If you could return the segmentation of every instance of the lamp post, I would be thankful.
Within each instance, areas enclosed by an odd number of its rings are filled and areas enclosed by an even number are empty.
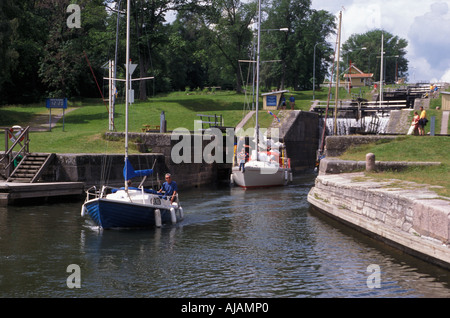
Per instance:
[[[399,57],[399,55],[393,55],[391,56],[384,56],[385,60],[388,58],[396,58],[396,66],[394,80],[397,81],[397,66],[398,68],[397,64],[398,60],[397,60]],[[384,74],[386,77],[386,64],[388,63],[385,63],[384,66]]]
[[[316,61],[315,63],[316,51],[316,47],[318,44],[322,44],[325,42],[319,42],[314,45],[313,68],[313,100],[315,100],[315,67]]]
[[[347,66],[349,66],[349,55],[350,53],[362,50],[367,50],[367,47],[362,47],[358,48],[355,48],[345,52],[345,54],[347,58]]]
[[[265,61],[253,61],[252,59],[253,65],[253,73],[252,88],[253,92],[252,109],[253,111],[255,108],[255,76],[259,76],[259,71],[257,72],[255,70],[256,64],[260,64],[258,63],[263,62]],[[273,31],[282,31],[286,32],[290,30],[288,28],[270,29],[260,29],[259,26],[256,28],[257,34],[258,32],[257,36],[258,42],[260,37],[260,35],[259,37],[261,31],[268,31],[266,32]],[[256,48],[257,52],[256,51],[257,59],[259,59],[259,42],[256,44]],[[252,50],[252,54],[254,54],[255,46]],[[259,94],[259,90],[258,88],[258,92]],[[258,94],[256,94],[256,96],[258,96]],[[256,97],[257,101],[258,97]],[[258,74],[254,74],[257,73],[258,73]]]
[[[286,71],[286,65],[285,56],[284,58],[282,54],[282,60],[278,60],[264,61],[265,62],[282,62],[283,71],[282,82],[282,87],[284,87],[284,83]],[[268,32],[273,31],[277,31],[286,32],[286,35],[288,31],[289,33],[289,28],[285,27],[284,28],[272,29],[263,29],[260,31],[266,31]],[[287,42],[287,34],[285,37],[285,42]]]
[[[395,57],[396,61],[395,62],[395,73],[394,80],[397,81],[398,79],[398,59],[400,56],[401,55],[396,55],[384,56],[383,54],[383,58],[385,62],[386,60],[386,59]],[[384,66],[383,67],[384,76],[386,76],[386,64],[388,63],[383,63]],[[377,56],[378,59],[382,57],[381,56]],[[385,54],[386,54],[386,52],[382,52]]]
[[[260,31],[280,31],[287,32],[290,30],[287,28],[280,28],[278,29],[263,29]]]

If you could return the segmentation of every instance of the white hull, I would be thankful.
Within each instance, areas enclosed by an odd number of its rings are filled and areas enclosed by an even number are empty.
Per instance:
[[[292,175],[290,169],[281,167],[277,165],[269,165],[263,162],[249,162],[245,164],[245,172],[240,171],[238,166],[232,167],[231,182],[241,187],[246,188],[271,187],[287,185],[292,179]]]

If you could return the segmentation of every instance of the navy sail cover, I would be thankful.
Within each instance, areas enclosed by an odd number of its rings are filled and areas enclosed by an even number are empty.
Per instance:
[[[134,170],[134,169],[128,158],[126,158],[125,161],[124,170],[123,168],[123,173],[125,180],[129,180],[133,178],[138,177],[148,176],[152,175],[153,170],[151,169],[138,170]]]

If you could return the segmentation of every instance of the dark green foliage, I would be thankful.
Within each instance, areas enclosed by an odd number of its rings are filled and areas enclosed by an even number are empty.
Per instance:
[[[103,95],[107,97],[107,83],[103,78],[109,73],[103,66],[111,59],[115,59],[116,39],[116,29],[118,33],[117,59],[118,77],[124,78],[125,40],[125,16],[110,8],[120,2],[120,10],[124,10],[127,0],[1,0],[0,8],[0,104],[11,104],[41,102],[48,97],[89,97],[102,98],[90,68],[90,64]],[[131,0],[131,58],[138,66],[132,77],[154,76],[155,80],[134,82],[135,97],[142,100],[161,92],[192,90],[204,90],[206,86],[241,91],[243,86],[251,83],[250,64],[238,61],[254,59],[255,27],[257,12],[257,2],[237,0]],[[288,28],[289,32],[262,32],[261,45],[261,60],[279,60],[280,62],[262,64],[261,83],[265,90],[276,88],[295,90],[312,89],[314,67],[316,71],[316,85],[322,83],[328,72],[334,48],[325,40],[335,32],[336,24],[334,15],[325,11],[311,9],[311,0],[273,0],[263,2],[262,29]],[[69,28],[66,21],[70,14],[66,9],[70,3],[77,3],[81,9],[81,28]],[[399,73],[404,74],[407,70],[407,64],[403,57],[404,41],[386,33],[386,39],[402,57],[399,61]],[[348,48],[360,44],[360,37],[354,36]],[[169,12],[177,12],[176,20],[167,21]],[[124,96],[123,85],[118,85],[119,99]],[[366,60],[360,60],[362,65],[368,65]],[[371,34],[360,36],[364,39]],[[352,56],[356,63],[358,59]]]

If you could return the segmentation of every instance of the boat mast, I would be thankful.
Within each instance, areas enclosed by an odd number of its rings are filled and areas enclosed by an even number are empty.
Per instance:
[[[130,43],[130,0],[127,0],[127,8],[126,12],[127,16],[126,31],[126,64],[125,87],[126,92],[125,105],[125,163],[128,158],[128,110],[129,100],[130,78],[129,70],[130,58],[130,47],[129,49]],[[126,179],[125,182],[125,189],[128,190],[128,184]]]
[[[382,30],[381,43],[381,58],[380,77],[380,89],[379,104],[380,108],[382,106],[383,96],[383,79],[384,73],[383,75],[384,61],[384,34]]]
[[[334,135],[337,135],[337,109],[338,105],[339,89],[339,81],[340,83],[339,76],[339,68],[340,56],[341,36],[341,27],[342,15],[342,11],[340,11],[339,18],[338,38],[337,57],[336,76],[336,80],[335,89],[336,87],[335,94],[335,98],[334,119]]]
[[[260,46],[261,24],[261,0],[258,0],[258,9],[257,40],[257,46],[256,67],[256,121],[255,131],[256,151],[256,158],[257,162],[259,160],[258,155],[259,133],[258,110],[259,112],[259,88],[260,66]]]

